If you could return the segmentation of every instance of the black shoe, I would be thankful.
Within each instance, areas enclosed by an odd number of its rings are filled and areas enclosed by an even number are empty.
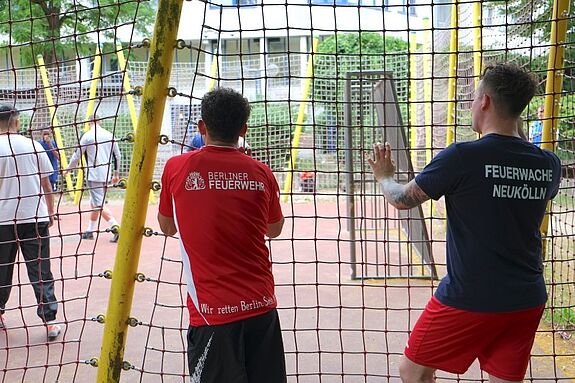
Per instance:
[[[93,240],[94,238],[93,232],[89,231],[88,231],[81,234],[81,238],[87,240]]]
[[[119,239],[119,234],[115,233],[114,232],[113,237],[110,241],[112,243],[117,243]]]

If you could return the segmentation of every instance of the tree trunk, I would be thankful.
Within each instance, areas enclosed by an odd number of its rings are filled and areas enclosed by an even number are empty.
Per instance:
[[[61,31],[61,25],[60,14],[61,10],[60,7],[49,7],[47,12],[46,17],[49,27],[52,43],[46,50],[46,54],[45,61],[47,66],[51,68],[59,67],[59,59],[58,54],[57,43],[61,36],[60,29]]]

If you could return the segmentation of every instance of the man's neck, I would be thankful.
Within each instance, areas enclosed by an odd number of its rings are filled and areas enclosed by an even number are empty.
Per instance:
[[[206,146],[225,147],[228,148],[237,148],[237,144],[233,144],[221,142],[217,141],[219,142],[214,142],[206,143]]]
[[[224,147],[237,148],[237,139],[236,141],[232,143],[219,140],[214,140],[210,138],[210,137],[206,135],[205,138],[205,142],[206,146],[213,146]]]
[[[517,127],[517,119],[494,119],[496,120],[486,121],[482,130],[481,129],[481,134],[483,135],[492,134],[490,133],[506,136],[516,137],[520,138]]]

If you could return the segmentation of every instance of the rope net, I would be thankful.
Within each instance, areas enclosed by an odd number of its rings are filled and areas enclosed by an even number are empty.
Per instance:
[[[403,215],[385,203],[365,161],[374,142],[388,140],[396,150],[401,180],[412,179],[436,153],[448,145],[451,128],[454,142],[477,139],[470,127],[470,112],[477,76],[487,63],[511,60],[538,73],[542,85],[523,117],[525,131],[537,120],[537,107],[544,103],[551,10],[549,2],[541,0],[460,2],[455,28],[451,21],[452,3],[390,0],[315,0],[277,4],[263,0],[186,1],[176,49],[154,177],[159,179],[167,159],[190,149],[200,113],[199,103],[203,93],[220,85],[241,91],[253,105],[246,139],[254,157],[272,168],[286,199],[281,206],[287,220],[282,236],[269,242],[290,382],[348,382],[399,381],[399,362],[410,331],[445,271],[445,207],[443,199]],[[136,124],[149,56],[149,35],[158,2],[140,0],[60,1],[58,7],[47,1],[1,1],[0,44],[0,102],[19,109],[21,134],[40,141],[44,130],[49,128],[58,146],[61,170],[82,145],[81,139],[94,113],[101,117],[100,125],[112,133],[122,157],[118,168],[121,180],[106,188],[107,209],[120,220]],[[19,254],[13,262],[0,252],[0,268],[15,268],[11,282],[0,281],[0,287],[13,286],[2,317],[6,330],[0,330],[0,382],[55,382],[94,381],[113,263],[116,249],[109,241],[118,228],[101,216],[92,230],[95,239],[83,238],[91,215],[90,190],[80,162],[67,177],[58,176],[54,196],[58,219],[49,230],[50,263],[62,334],[48,342],[44,319],[38,317],[33,285],[47,286],[49,282],[26,274],[31,262]],[[550,299],[535,342],[526,381],[568,381],[575,379],[573,331],[575,320],[575,50],[573,14],[569,14],[561,101],[553,142],[563,165],[562,188],[550,207],[545,273]],[[188,382],[185,330],[187,326],[186,291],[177,239],[158,234],[156,197],[138,203],[149,210],[124,360],[122,382]],[[465,375],[437,374],[440,380],[479,381],[487,378],[476,363]],[[457,31],[456,66],[450,67],[450,42]],[[112,176],[114,157],[112,151],[101,164]],[[50,29],[48,15],[58,15],[60,29]],[[449,97],[450,79],[455,79],[455,96]],[[16,154],[2,154],[0,161],[13,161]],[[0,238],[0,246],[22,241]],[[448,121],[453,101],[453,122]],[[10,178],[2,174],[0,186]]]

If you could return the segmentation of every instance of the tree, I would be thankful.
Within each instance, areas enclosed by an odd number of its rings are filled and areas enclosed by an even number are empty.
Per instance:
[[[334,35],[322,41],[318,48],[319,53],[333,54],[354,55],[362,54],[365,55],[379,55],[385,53],[400,52],[404,52],[408,50],[407,42],[401,39],[393,37],[384,37],[380,34],[375,32],[363,32],[361,33],[349,33]]]
[[[515,0],[513,1],[498,1],[485,3],[487,6],[496,10],[499,14],[507,16],[517,26],[508,29],[508,38],[511,42],[513,36],[525,38],[531,41],[540,41],[538,45],[549,44],[551,37],[551,22],[554,2],[547,0]],[[573,64],[575,61],[575,24],[568,19],[565,46],[565,79],[575,77],[575,68]],[[530,70],[544,72],[547,68],[547,55],[538,57],[532,57],[531,61]],[[564,80],[563,87],[566,92],[571,93],[575,91],[575,84]],[[573,8],[573,1],[570,6]]]
[[[21,65],[29,65],[34,63],[37,55],[42,54],[47,65],[53,65],[61,59],[67,59],[86,54],[93,51],[94,44],[103,42],[98,40],[98,34],[115,45],[116,33],[119,26],[132,24],[137,32],[146,34],[154,18],[154,12],[150,3],[133,0],[0,0],[0,20],[7,20],[0,23],[0,34],[4,35],[7,42],[6,47],[10,49],[16,46],[20,52]]]

